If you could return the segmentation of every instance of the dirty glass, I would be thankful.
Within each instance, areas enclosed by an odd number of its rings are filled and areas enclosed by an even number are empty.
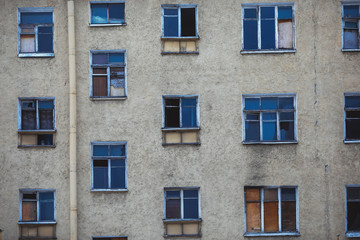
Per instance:
[[[52,16],[52,12],[22,12],[21,15],[21,24],[49,24],[53,23]]]
[[[94,4],[91,6],[92,12],[92,23],[107,23],[107,5],[105,4]]]
[[[109,22],[112,23],[124,23],[124,4],[120,3],[116,4],[109,4]]]
[[[124,189],[125,187],[125,160],[111,160],[111,188],[114,189]]]
[[[347,18],[355,18],[359,17],[359,6],[357,5],[347,5],[343,7],[344,9],[344,17]]]
[[[37,128],[36,123],[36,113],[35,109],[31,110],[22,110],[21,122],[22,124],[21,129],[24,130],[35,130]]]
[[[180,191],[166,191],[166,218],[169,219],[180,219],[181,217],[181,206]]]

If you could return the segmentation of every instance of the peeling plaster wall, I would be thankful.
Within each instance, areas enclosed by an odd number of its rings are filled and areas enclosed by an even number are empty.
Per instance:
[[[359,92],[359,53],[341,52],[341,0],[295,0],[296,53],[280,54],[240,54],[242,37],[241,2],[233,0],[222,1],[212,0],[184,1],[167,0],[126,0],[126,27],[89,27],[89,1],[77,0],[75,4],[76,16],[78,131],[78,224],[79,240],[88,240],[91,236],[112,235],[127,235],[130,239],[161,239],[164,231],[162,220],[164,216],[163,187],[199,186],[201,194],[202,240],[244,239],[244,186],[297,185],[299,192],[299,214],[301,240],[315,239],[320,240],[336,239],[337,234],[345,240],[345,184],[359,184],[359,144],[343,144],[344,92]],[[0,168],[0,228],[4,230],[3,239],[10,240],[18,238],[18,188],[56,188],[57,236],[59,240],[69,239],[68,142],[68,71],[66,1],[20,1],[0,0],[1,42],[0,75],[2,82],[0,98],[2,102]],[[297,93],[297,106],[298,144],[284,145],[242,145],[242,93]],[[17,149],[17,98],[51,96],[56,98],[56,149]],[[162,96],[166,94],[199,95],[201,146],[162,147]],[[91,141],[127,141],[128,151],[127,160],[128,192],[114,193],[90,193],[90,145]],[[199,55],[161,55],[161,5],[170,3],[198,3]],[[55,58],[40,58],[21,59],[17,57],[17,7],[49,7],[54,7],[55,23]],[[89,50],[109,50],[126,48],[128,99],[124,101],[90,101]],[[247,238],[246,239],[281,240],[285,237]],[[254,0],[247,0],[246,3],[260,3]]]

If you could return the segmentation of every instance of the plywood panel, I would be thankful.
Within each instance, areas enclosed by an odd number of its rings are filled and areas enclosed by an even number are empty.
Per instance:
[[[183,132],[182,135],[182,142],[185,143],[194,143],[198,142],[198,136],[197,138],[198,133],[196,132]]]
[[[167,227],[167,235],[182,235],[182,229],[181,224],[168,224]]]
[[[198,223],[193,223],[189,224],[184,224],[183,226],[183,230],[184,234],[189,235],[195,235],[199,234],[199,228]]]
[[[278,31],[279,31],[279,35],[278,37],[279,43],[278,47],[281,49],[292,49],[293,47],[293,25],[292,20],[279,20]]]
[[[38,231],[38,235],[41,237],[50,237],[54,236],[54,226],[39,226]]]
[[[196,42],[195,40],[193,41],[187,41],[186,44],[186,51],[189,52],[193,52],[197,51],[196,46]]]
[[[291,201],[287,202],[282,202],[281,204],[282,208],[281,210],[282,218],[281,216],[282,226],[282,231],[296,231],[296,202],[294,201]]]
[[[37,227],[29,227],[28,230],[28,236],[31,237],[37,237],[38,236]]]
[[[246,201],[260,201],[260,189],[258,188],[248,188],[250,189],[246,189]]]
[[[247,203],[246,216],[246,220],[247,232],[260,232],[261,228],[261,226],[260,203]]]
[[[93,96],[107,96],[107,77],[105,76],[93,76]]]
[[[164,43],[164,51],[167,52],[179,52],[180,50],[180,46],[179,41],[167,40],[165,40]]]
[[[21,145],[37,145],[37,135],[21,135]]]
[[[267,232],[276,232],[279,230],[278,219],[278,202],[265,202],[264,205],[264,231]]]
[[[180,133],[176,132],[169,132],[165,133],[165,139],[166,143],[180,143],[181,140]]]
[[[21,35],[20,40],[20,51],[23,53],[34,53],[35,51],[35,35]]]
[[[114,86],[110,86],[110,95],[113,96],[125,96],[125,89],[123,88],[115,88]]]
[[[31,202],[23,201],[22,204],[22,221],[36,221],[37,219],[37,213],[36,202]]]

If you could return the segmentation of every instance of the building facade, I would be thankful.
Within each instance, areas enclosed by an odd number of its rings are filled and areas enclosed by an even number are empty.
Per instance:
[[[359,152],[360,132],[359,37],[360,1],[320,0],[268,1],[250,0],[244,1],[186,0],[66,1],[54,0],[18,1],[0,0],[1,37],[1,106],[0,225],[2,239],[99,239],[202,239],[209,240],[232,239],[347,239],[360,236],[360,201]],[[75,48],[71,45],[72,18],[74,18]],[[69,164],[75,150],[76,165]],[[76,129],[70,127],[71,118],[77,123]],[[72,82],[76,82],[76,89],[70,89]],[[69,206],[76,198],[76,208]],[[77,193],[69,191],[76,185]]]

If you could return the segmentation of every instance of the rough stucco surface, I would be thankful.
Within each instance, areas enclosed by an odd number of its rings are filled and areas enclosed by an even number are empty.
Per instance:
[[[164,231],[162,220],[164,216],[163,187],[200,187],[201,197],[202,239],[210,240],[231,239],[244,239],[244,186],[297,185],[299,194],[299,219],[301,240],[315,239],[320,240],[336,239],[337,234],[345,240],[345,184],[359,184],[359,144],[343,144],[344,92],[359,92],[359,53],[341,52],[341,0],[295,0],[296,42],[296,53],[284,54],[240,54],[242,37],[241,1],[191,0],[126,0],[126,27],[89,27],[89,1],[77,0],[75,4],[76,13],[78,141],[78,240],[88,240],[92,236],[127,235],[130,240],[161,239]],[[66,1],[52,1],[0,0],[0,56],[1,101],[0,138],[0,228],[4,230],[3,240],[18,239],[19,188],[56,189],[57,239],[62,240],[69,239],[69,172],[68,137],[69,121]],[[242,93],[297,93],[297,126],[298,144],[284,145],[242,145]],[[18,97],[56,97],[56,149],[17,149]],[[199,95],[201,146],[162,147],[162,96],[166,94]],[[170,3],[198,3],[199,55],[161,55],[161,5]],[[124,101],[93,101],[89,99],[90,85],[89,50],[126,49],[128,99]],[[17,58],[17,7],[54,7],[55,33],[55,58]],[[90,192],[91,162],[90,145],[91,141],[128,141],[127,170],[128,192],[106,193]],[[288,239],[283,237],[248,238],[273,240]],[[254,0],[247,0],[246,3],[259,3]]]

